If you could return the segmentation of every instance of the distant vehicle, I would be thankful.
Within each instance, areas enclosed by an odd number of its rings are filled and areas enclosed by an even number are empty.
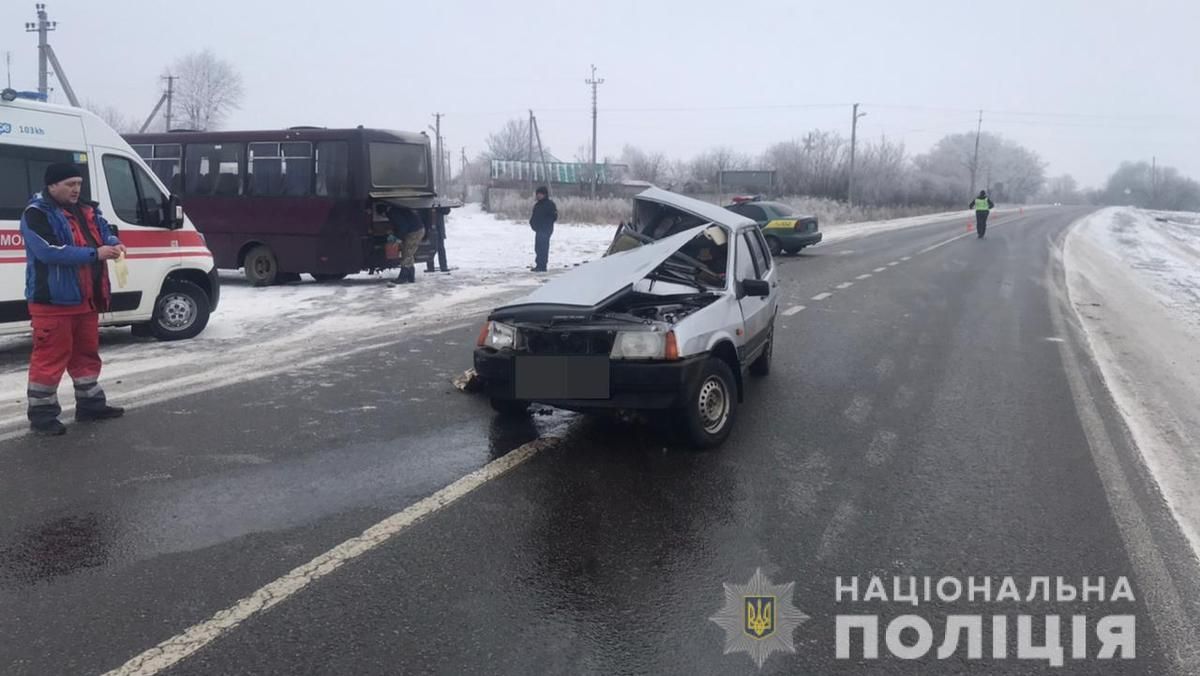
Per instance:
[[[296,280],[305,272],[319,281],[335,281],[361,271],[375,271],[399,266],[397,251],[386,242],[392,227],[376,206],[386,203],[413,208],[426,225],[426,236],[415,257],[432,269],[435,254],[445,269],[444,217],[458,202],[439,198],[435,192],[429,138],[423,134],[373,129],[328,129],[301,127],[283,130],[258,131],[182,132],[126,135],[126,139],[164,182],[181,195],[182,204],[206,238],[220,269],[243,269],[245,276],[255,287]]]
[[[772,201],[763,201],[755,197],[733,198],[733,203],[724,208],[755,221],[762,230],[772,255],[794,254],[806,247],[819,243],[822,239],[817,217],[813,215],[802,215],[784,203]]]
[[[203,331],[219,302],[220,283],[211,253],[183,210],[141,158],[106,123],[85,109],[42,103],[36,94],[19,93],[8,88],[0,94],[0,334],[27,333],[30,317],[25,296],[26,249],[18,224],[32,195],[41,191],[45,167],[56,162],[72,163],[80,167],[84,180],[81,199],[97,205],[127,249],[128,277],[123,287],[116,280],[115,266],[109,265],[112,292],[111,311],[100,316],[104,326],[132,326],[134,333],[169,340],[192,338]]]
[[[708,203],[653,188],[636,195],[634,224],[621,226],[606,256],[561,275],[522,299],[492,311],[481,331],[474,357],[475,368],[495,410],[503,414],[525,414],[531,401],[579,411],[606,409],[651,410],[669,413],[689,443],[700,448],[719,445],[730,433],[745,385],[744,374],[766,375],[770,370],[778,305],[776,272],[760,229],[750,220]]]

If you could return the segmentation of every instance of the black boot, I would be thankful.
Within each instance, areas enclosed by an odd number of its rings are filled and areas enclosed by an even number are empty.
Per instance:
[[[406,283],[415,283],[415,267],[411,267],[402,269],[402,275]]]
[[[45,436],[59,436],[65,434],[68,429],[57,419],[52,419],[48,420],[42,420],[31,423],[31,429],[34,434]]]

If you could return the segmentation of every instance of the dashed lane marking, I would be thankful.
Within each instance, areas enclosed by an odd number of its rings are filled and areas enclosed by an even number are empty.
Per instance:
[[[821,301],[828,298],[834,294],[828,292],[824,292],[816,295],[812,297],[812,300],[817,301]]]
[[[886,270],[886,267],[878,267],[873,270],[874,273],[880,273]]]
[[[857,280],[863,280],[872,277],[872,273],[865,273],[856,277]]]
[[[841,289],[845,289],[850,287],[853,286],[853,282],[844,282],[842,283],[837,285],[836,288],[840,290]]]
[[[791,316],[796,314],[804,310],[806,306],[800,305],[796,305],[784,311],[783,315],[787,316]]]

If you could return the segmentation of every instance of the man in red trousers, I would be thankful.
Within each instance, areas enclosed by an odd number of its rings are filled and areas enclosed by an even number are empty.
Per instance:
[[[61,410],[56,393],[63,373],[67,371],[74,381],[77,421],[92,421],[121,417],[124,409],[109,405],[98,381],[101,369],[98,326],[99,314],[109,309],[110,294],[107,261],[116,259],[126,251],[94,204],[79,201],[83,183],[81,169],[74,164],[51,164],[44,174],[45,190],[33,198],[22,215],[20,227],[26,250],[26,293],[34,337],[28,384],[28,416],[34,433],[59,436],[67,430],[59,420]]]

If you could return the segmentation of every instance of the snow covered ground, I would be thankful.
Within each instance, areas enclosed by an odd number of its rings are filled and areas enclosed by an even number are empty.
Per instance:
[[[1079,222],[1067,237],[1064,250],[1069,296],[1106,382],[1141,452],[1193,547],[1200,552],[1200,214],[1152,212],[1128,208],[1106,208]]]

